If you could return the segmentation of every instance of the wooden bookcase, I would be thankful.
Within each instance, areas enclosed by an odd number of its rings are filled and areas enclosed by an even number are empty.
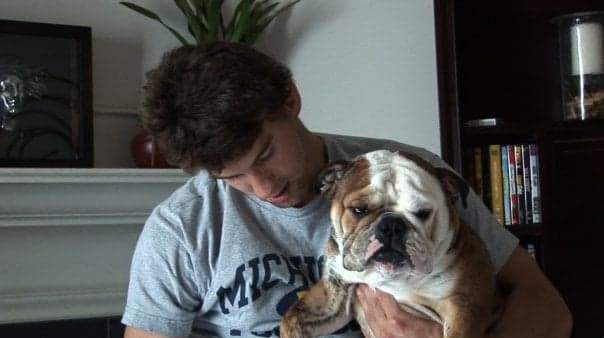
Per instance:
[[[434,0],[436,31],[441,137],[441,146],[444,159],[462,173],[464,165],[464,149],[478,145],[535,142],[539,147],[542,213],[542,223],[513,226],[510,230],[522,240],[529,239],[538,243],[537,257],[541,267],[561,293],[572,311],[574,319],[573,337],[604,337],[604,253],[604,222],[600,212],[604,210],[604,120],[563,121],[559,48],[557,27],[550,20],[556,16],[579,12],[604,10],[604,0]],[[493,117],[502,118],[505,124],[492,128],[468,128],[463,125],[468,120]]]

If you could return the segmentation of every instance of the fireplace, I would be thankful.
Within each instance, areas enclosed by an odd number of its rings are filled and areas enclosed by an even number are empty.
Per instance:
[[[141,227],[152,208],[186,180],[188,176],[177,169],[47,169],[1,168],[0,173],[0,304],[0,337],[27,337],[27,333],[39,330],[57,332],[70,332],[82,327],[90,327],[99,332],[121,336],[119,318],[124,306],[130,260]],[[7,334],[21,329],[22,334]],[[71,336],[57,333],[62,338]],[[78,337],[94,337],[87,334]]]

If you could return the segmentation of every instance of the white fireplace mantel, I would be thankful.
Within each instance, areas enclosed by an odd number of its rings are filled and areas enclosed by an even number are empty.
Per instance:
[[[153,206],[165,198],[189,177],[178,169],[62,169],[2,168],[0,172],[0,324],[75,318],[87,318],[120,315],[124,306],[130,261],[136,240],[143,224]]]

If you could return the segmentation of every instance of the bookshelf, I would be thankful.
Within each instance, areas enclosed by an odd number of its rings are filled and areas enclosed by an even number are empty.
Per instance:
[[[546,0],[434,0],[436,32],[441,136],[441,147],[444,159],[461,173],[467,165],[467,157],[463,154],[470,148],[495,144],[536,144],[539,150],[539,172],[542,215],[541,222],[515,225],[508,228],[524,243],[535,243],[538,263],[559,290],[572,311],[574,319],[573,337],[604,337],[604,311],[600,308],[604,302],[604,255],[600,252],[604,242],[604,230],[601,213],[604,190],[604,120],[563,121],[560,62],[557,26],[550,22],[552,18],[569,13],[604,10],[604,3],[600,0],[562,0],[553,2]],[[492,127],[466,127],[466,121],[486,118],[503,118],[503,124]]]

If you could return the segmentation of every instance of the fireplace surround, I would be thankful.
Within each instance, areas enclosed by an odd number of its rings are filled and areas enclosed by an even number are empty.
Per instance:
[[[189,177],[178,169],[65,169],[1,168],[0,176],[0,325],[14,327],[20,323],[48,322],[95,318],[118,318],[124,306],[130,260],[138,234],[151,209],[185,181]]]

